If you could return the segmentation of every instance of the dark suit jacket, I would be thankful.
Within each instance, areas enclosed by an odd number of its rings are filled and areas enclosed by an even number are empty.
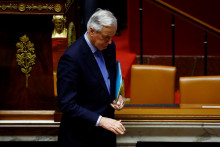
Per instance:
[[[58,66],[57,76],[58,80],[57,83],[58,93],[58,97],[60,108],[63,113],[59,133],[58,140],[61,146],[65,147],[72,146],[70,147],[97,146],[109,146],[114,147],[116,143],[116,138],[115,134],[100,127],[96,127],[95,124],[100,114],[104,117],[114,118],[114,109],[110,105],[114,99],[115,87],[115,77],[116,61],[115,46],[114,42],[110,45],[103,51],[103,55],[105,60],[106,66],[109,73],[111,94],[109,94],[100,70],[94,56],[86,42],[84,36],[82,36],[74,43],[69,47],[60,59]]]

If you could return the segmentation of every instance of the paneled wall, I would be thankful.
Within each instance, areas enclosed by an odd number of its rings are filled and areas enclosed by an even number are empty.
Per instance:
[[[1,76],[0,85],[1,94],[0,99],[0,109],[3,110],[54,110],[53,80],[52,68],[53,66],[52,57],[52,53],[51,34],[53,26],[52,21],[52,15],[12,15],[7,14],[3,15],[0,15],[0,20],[5,20],[0,23],[0,61],[0,78]],[[25,75],[21,70],[21,66],[19,66],[17,61],[16,54],[22,54],[17,52],[18,48],[17,49],[16,44],[20,42],[20,38],[25,35],[26,35],[33,44],[35,49],[33,55],[35,54],[36,57],[31,71],[27,81]],[[28,85],[26,88],[26,81]]]
[[[59,59],[54,50],[54,42],[52,42],[52,33],[54,29],[54,25],[52,21],[54,15],[63,15],[66,19],[65,27],[69,30],[70,22],[74,25],[68,33],[72,35],[71,38],[76,38],[79,33],[79,9],[77,0],[56,0],[52,1],[48,0],[33,1],[25,0],[17,1],[14,0],[10,1],[0,1],[0,17],[1,21],[0,26],[0,92],[0,110],[51,110],[55,111],[57,108],[57,103],[55,90],[56,84],[56,79],[54,79],[54,67],[56,67]],[[62,51],[64,52],[67,47],[66,43]]]

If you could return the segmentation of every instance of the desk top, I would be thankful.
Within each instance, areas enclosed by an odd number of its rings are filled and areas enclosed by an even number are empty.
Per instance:
[[[216,108],[186,108],[170,107],[164,108],[136,107],[125,107],[124,109],[120,111],[116,111],[115,114],[116,119],[120,119],[124,121],[153,121],[151,120],[158,121],[203,121],[210,122],[208,121],[216,122],[220,122],[220,109]]]
[[[115,117],[117,120],[121,120],[125,122],[153,122],[151,121],[160,122],[220,122],[220,109],[216,108],[176,108],[178,107],[173,108],[169,107],[170,108],[160,108],[140,107],[125,107],[123,110],[119,111],[115,111]],[[62,113],[51,110],[52,111],[11,111],[1,110],[0,113],[0,120],[43,120],[59,122],[61,119]]]

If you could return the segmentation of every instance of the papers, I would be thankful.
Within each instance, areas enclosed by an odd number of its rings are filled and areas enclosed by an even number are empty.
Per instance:
[[[122,79],[122,75],[120,62],[119,60],[116,64],[116,83],[115,98],[116,102],[117,101],[119,97],[120,93],[122,89],[123,83]]]

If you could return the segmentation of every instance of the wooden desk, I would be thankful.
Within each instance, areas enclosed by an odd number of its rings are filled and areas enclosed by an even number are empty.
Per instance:
[[[151,108],[135,107],[131,108],[127,107],[122,110],[115,112],[115,118],[122,121],[123,125],[126,127],[126,133],[123,135],[117,135],[117,145],[121,147],[129,146],[134,147],[138,141],[147,142],[207,142],[220,142],[220,109],[191,109],[169,108]],[[57,142],[57,137],[59,125],[59,120],[55,121],[55,114],[61,117],[61,113],[57,114],[53,111],[0,111],[0,141],[33,141],[38,142],[42,141],[51,142]]]
[[[220,122],[220,109],[208,109],[203,108],[191,109],[171,108],[155,108],[133,107],[129,107],[117,112],[116,110],[115,115],[116,119],[120,119],[126,122],[132,122],[130,121],[141,122],[150,122],[154,121],[159,122],[157,121],[168,122],[172,121],[179,122],[193,122],[191,121],[198,122]]]
[[[151,121],[159,122],[157,121],[165,122],[169,122],[173,121],[178,122],[220,122],[220,109],[202,108],[191,109],[175,108],[156,108],[136,107],[125,107],[123,110],[119,111],[115,111],[115,118],[118,119],[122,120],[124,122],[153,122]],[[49,120],[57,122],[61,122],[60,121],[62,114],[63,113],[57,113],[54,111],[21,111],[10,110],[12,111],[2,110],[0,112],[0,120]]]

